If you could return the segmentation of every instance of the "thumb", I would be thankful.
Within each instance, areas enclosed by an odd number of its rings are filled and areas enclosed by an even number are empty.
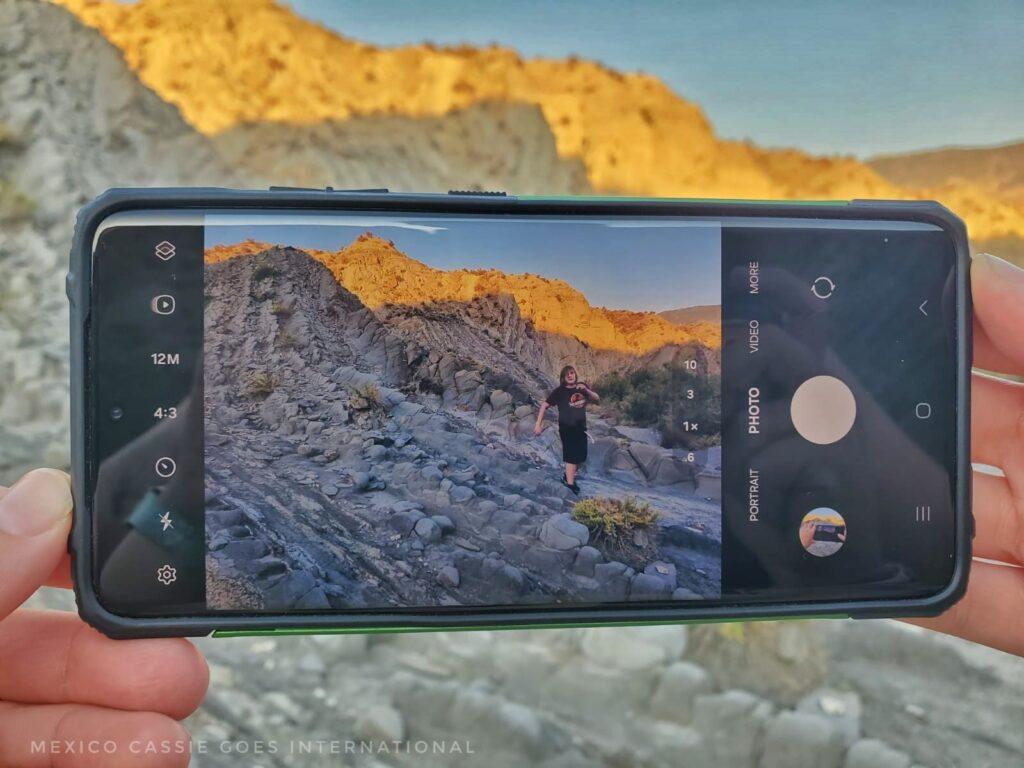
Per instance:
[[[979,254],[973,259],[971,272],[976,334],[975,343],[975,366],[999,373],[1024,374],[1024,346],[1021,342],[1020,330],[1024,322],[1024,270],[1010,262],[988,254]]]
[[[68,475],[56,470],[40,469],[26,474],[0,498],[0,619],[5,617],[21,604],[44,583],[60,562],[66,551],[73,504]]]

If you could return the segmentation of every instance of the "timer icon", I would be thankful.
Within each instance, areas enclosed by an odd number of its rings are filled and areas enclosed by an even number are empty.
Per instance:
[[[174,475],[176,468],[176,463],[169,457],[160,457],[155,464],[155,472],[162,478],[167,479]]]

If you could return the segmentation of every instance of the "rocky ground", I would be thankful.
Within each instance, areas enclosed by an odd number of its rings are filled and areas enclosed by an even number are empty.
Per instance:
[[[242,609],[236,599],[254,594],[265,609],[639,600],[717,596],[720,578],[720,513],[713,481],[720,473],[716,451],[700,451],[691,463],[680,452],[661,448],[653,431],[619,427],[593,413],[588,424],[594,448],[581,483],[587,496],[641,497],[661,514],[656,528],[638,530],[626,549],[597,537],[571,517],[575,496],[561,484],[560,445],[554,427],[538,438],[532,434],[538,402],[555,383],[551,374],[538,370],[496,326],[527,327],[501,297],[477,300],[472,312],[445,306],[373,313],[340,284],[322,264],[303,251],[277,247],[208,265],[206,279],[208,317],[205,366],[207,503],[211,595],[216,607]]]
[[[1006,655],[886,621],[834,621],[683,627],[448,633],[378,636],[199,639],[211,666],[211,690],[201,710],[187,721],[194,737],[197,768],[245,765],[260,768],[291,766],[544,766],[549,768],[681,766],[695,768],[907,768],[911,766],[1001,768],[1022,764],[1024,738],[1019,727],[1024,711],[1024,666]],[[68,594],[45,589],[33,600],[37,606],[70,607]]]

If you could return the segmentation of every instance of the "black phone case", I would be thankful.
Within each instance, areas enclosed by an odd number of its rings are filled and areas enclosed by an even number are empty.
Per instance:
[[[220,635],[423,631],[584,626],[616,626],[790,618],[935,616],[954,604],[966,591],[974,526],[971,511],[970,433],[971,307],[969,284],[970,259],[964,223],[938,202],[864,200],[795,202],[618,198],[519,198],[491,192],[450,192],[446,194],[411,194],[374,190],[303,189],[272,187],[267,191],[197,188],[112,189],[78,212],[66,288],[70,304],[71,364],[71,452],[75,515],[69,546],[77,605],[84,620],[112,638]],[[952,238],[957,253],[956,285],[958,338],[955,499],[955,566],[950,583],[939,593],[924,598],[732,605],[698,603],[566,608],[470,608],[458,613],[403,612],[323,613],[179,616],[137,618],[113,614],[100,602],[93,579],[92,518],[85,482],[89,469],[87,409],[88,340],[90,323],[92,240],[99,224],[113,213],[130,210],[211,209],[230,210],[262,209],[351,210],[398,212],[570,215],[575,214],[776,217],[921,221],[938,226]]]

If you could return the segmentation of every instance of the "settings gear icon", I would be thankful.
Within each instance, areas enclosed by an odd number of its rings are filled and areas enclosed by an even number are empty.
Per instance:
[[[168,586],[176,581],[177,576],[176,569],[169,564],[165,564],[157,570],[157,578],[160,583],[166,586]]]

